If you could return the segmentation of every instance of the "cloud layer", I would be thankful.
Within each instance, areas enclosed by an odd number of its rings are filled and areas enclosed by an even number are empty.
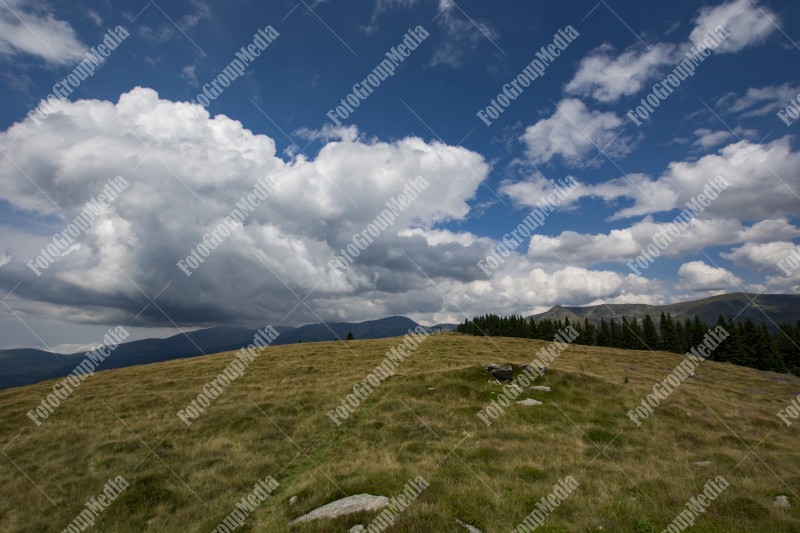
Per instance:
[[[68,252],[38,278],[23,264],[50,236],[22,233],[11,246],[0,269],[0,281],[9,291],[21,278],[25,281],[14,291],[22,313],[75,313],[72,320],[87,322],[126,321],[136,317],[137,324],[206,324],[244,321],[279,322],[291,313],[290,322],[365,318],[400,313],[431,316],[446,307],[440,319],[462,320],[465,315],[489,308],[514,312],[535,306],[591,301],[606,296],[639,299],[654,291],[648,283],[607,271],[535,266],[522,254],[514,254],[490,280],[475,266],[496,244],[487,238],[440,229],[440,223],[464,219],[470,212],[469,203],[490,168],[480,155],[466,149],[409,137],[389,143],[361,137],[355,128],[327,131],[327,141],[313,160],[302,156],[287,160],[278,157],[273,139],[247,131],[240,123],[225,117],[194,113],[189,104],[164,100],[150,89],[136,88],[113,102],[93,100],[65,104],[38,127],[26,120],[0,135],[4,144],[16,137],[0,166],[3,199],[39,217],[57,217],[56,230],[61,230],[114,175],[123,175],[131,185],[114,201]],[[345,274],[332,271],[325,265],[415,176],[422,176],[431,184],[359,258]],[[277,184],[270,197],[187,278],[176,264],[230,213],[239,198],[251,192],[257,180],[271,176]]]

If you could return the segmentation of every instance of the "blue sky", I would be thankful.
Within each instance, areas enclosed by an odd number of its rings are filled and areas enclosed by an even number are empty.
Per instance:
[[[594,305],[606,302],[665,303],[732,291],[798,292],[800,273],[778,265],[797,250],[800,179],[797,126],[776,116],[800,98],[800,4],[774,1],[638,2],[500,2],[421,0],[231,2],[225,6],[199,0],[179,2],[36,4],[7,0],[0,6],[1,111],[0,268],[0,347],[37,346],[63,350],[93,343],[108,328],[122,323],[138,338],[217,324],[296,324],[334,320],[362,320],[400,313],[425,322],[460,321],[479,312],[528,313],[557,305]],[[188,276],[177,266],[265,176],[275,180],[274,192]],[[327,265],[417,175],[430,185],[341,272]],[[720,175],[727,187],[639,273],[627,266],[709,181]],[[487,276],[477,265],[567,176],[579,185]],[[339,126],[327,117],[414,27],[427,35]],[[88,226],[37,273],[29,264],[117,174],[129,184]],[[477,115],[568,26],[575,37],[488,127]],[[639,126],[627,115],[714,29],[723,36]],[[127,35],[58,107],[39,104],[118,26]],[[191,103],[264,29],[275,38],[205,109]]]

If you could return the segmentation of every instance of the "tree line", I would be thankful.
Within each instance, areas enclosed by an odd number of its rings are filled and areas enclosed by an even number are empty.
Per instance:
[[[685,353],[701,343],[708,330],[720,325],[730,334],[710,355],[709,360],[740,365],[762,370],[800,374],[800,319],[795,325],[783,324],[775,332],[770,332],[764,323],[756,324],[750,317],[740,323],[720,316],[713,326],[708,325],[695,316],[693,320],[688,318],[682,321],[662,312],[657,326],[648,314],[640,321],[635,317],[630,320],[623,316],[621,320],[601,318],[599,325],[591,323],[586,319],[582,322],[545,318],[538,321],[520,316],[501,317],[495,314],[489,314],[465,321],[457,327],[456,331],[467,334],[481,336],[499,336],[551,340],[558,331],[570,325],[580,333],[575,344],[639,350],[659,350],[677,353]]]

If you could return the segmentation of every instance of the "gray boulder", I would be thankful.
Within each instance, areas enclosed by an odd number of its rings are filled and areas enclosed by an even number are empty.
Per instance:
[[[523,371],[533,372],[534,371],[533,367],[529,364],[524,364],[522,367]],[[539,372],[537,373],[542,374],[546,374],[547,372],[547,368],[546,366],[542,366],[538,368]]]
[[[491,369],[490,372],[496,380],[503,381],[511,381],[513,378],[513,368],[509,366],[505,368],[500,367]]]
[[[375,496],[367,494],[360,494],[347,497],[330,503],[316,509],[289,522],[290,526],[298,523],[327,518],[334,518],[349,514],[367,511],[377,511],[388,505],[389,499],[384,496]]]

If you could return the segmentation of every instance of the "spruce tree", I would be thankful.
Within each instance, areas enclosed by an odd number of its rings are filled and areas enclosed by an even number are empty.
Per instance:
[[[583,344],[590,345],[595,345],[596,342],[595,337],[595,327],[593,324],[589,324],[588,317],[584,319],[583,333],[582,334]]]
[[[800,340],[797,335],[798,331],[793,328],[788,324],[782,324],[775,336],[775,344],[776,350],[782,359],[788,371],[800,376]]]
[[[676,343],[675,334],[675,327],[671,315],[662,312],[660,318],[660,331],[661,349],[665,351],[674,352],[678,352],[679,349]]]
[[[776,349],[774,339],[770,334],[765,323],[762,322],[759,327],[758,344],[758,351],[761,357],[761,369],[779,372],[786,372],[786,366],[783,359]]]
[[[610,346],[610,341],[609,328],[606,322],[604,317],[601,317],[600,326],[599,330],[597,334],[596,344],[599,346]]]
[[[676,353],[684,353],[690,349],[690,344],[687,340],[687,336],[683,325],[680,320],[676,320],[674,325],[673,336],[674,340],[673,342],[674,348],[672,351]]]
[[[703,323],[701,321],[699,317],[695,314],[694,320],[692,324],[691,341],[691,346],[699,346],[703,341],[705,335],[708,331],[708,327]]]
[[[642,322],[642,339],[647,349],[653,350],[657,350],[661,348],[660,344],[661,344],[659,336],[652,319],[649,314],[646,314]]]
[[[622,340],[620,331],[620,327],[617,323],[615,319],[611,318],[609,325],[609,346],[616,348],[622,347]]]

